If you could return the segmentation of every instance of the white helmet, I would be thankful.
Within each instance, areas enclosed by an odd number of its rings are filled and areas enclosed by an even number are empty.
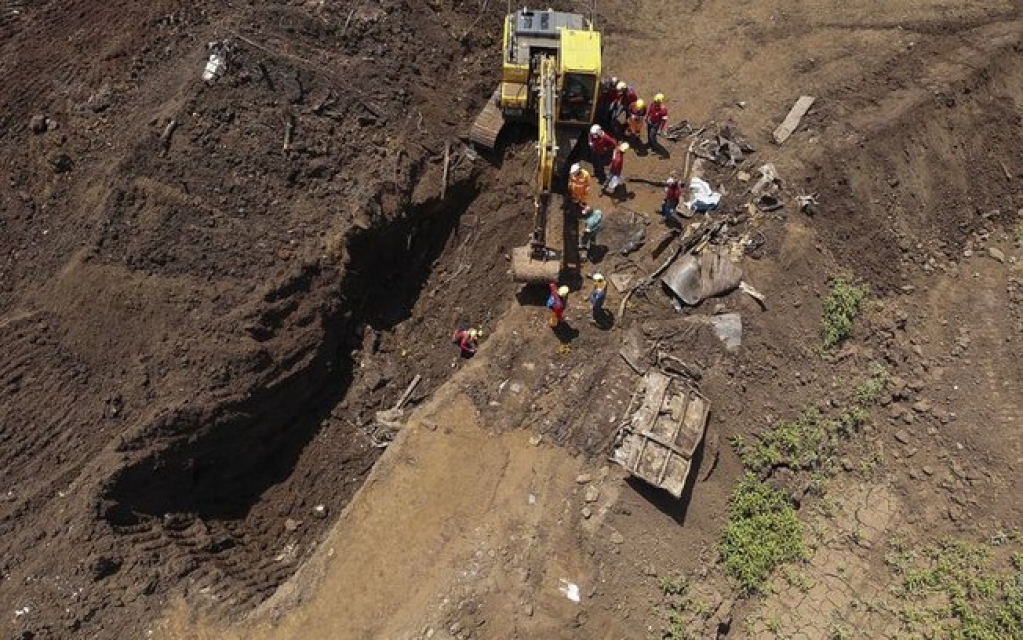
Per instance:
[[[671,177],[667,178],[666,183],[668,185],[673,185],[677,183],[677,181],[674,177]]]
[[[579,163],[574,163],[570,168],[570,173],[571,175],[575,175],[579,173],[580,172],[582,167]]]
[[[601,126],[597,124],[595,124],[591,126],[590,130],[590,134],[593,135],[599,135],[603,133],[603,130]]]

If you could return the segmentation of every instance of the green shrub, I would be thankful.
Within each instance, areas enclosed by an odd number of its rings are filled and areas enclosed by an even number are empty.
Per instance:
[[[859,314],[870,290],[864,285],[858,285],[849,275],[840,275],[834,279],[828,297],[824,300],[823,311],[823,349],[828,350],[839,344],[852,334],[854,318]]]
[[[803,535],[803,528],[790,501],[783,493],[765,484],[752,475],[748,473],[733,491],[729,506],[729,520],[724,531],[720,545],[720,551],[727,574],[737,581],[742,592],[747,595],[760,592],[777,566],[806,557],[807,551]]]

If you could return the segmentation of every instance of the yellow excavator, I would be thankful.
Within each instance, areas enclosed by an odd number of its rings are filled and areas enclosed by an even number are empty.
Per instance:
[[[469,138],[482,147],[493,149],[501,130],[507,122],[535,122],[537,126],[537,169],[535,178],[533,230],[528,245],[514,248],[511,255],[512,275],[517,282],[538,283],[557,281],[564,270],[570,272],[578,269],[578,221],[573,206],[555,192],[555,179],[564,175],[568,159],[572,156],[576,145],[594,121],[599,98],[601,66],[601,36],[583,16],[564,12],[521,9],[506,16],[504,25],[502,81],[472,127]]]

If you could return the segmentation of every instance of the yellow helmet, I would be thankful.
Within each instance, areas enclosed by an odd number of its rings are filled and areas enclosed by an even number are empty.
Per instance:
[[[618,82],[615,88],[619,91],[623,91],[627,89],[628,85],[624,82]]]
[[[570,290],[568,286],[562,285],[557,290],[558,295],[562,297],[566,296],[568,295]]]
[[[637,99],[635,103],[635,107],[638,109],[643,109],[646,105],[645,101],[642,99]]]
[[[600,283],[605,281],[605,279],[603,275],[599,273],[596,273],[592,275],[592,279],[596,282]]]
[[[630,149],[630,146],[628,142],[622,142],[618,147],[619,151],[624,153]]]
[[[654,96],[653,101],[656,102],[662,102],[666,99],[663,93],[658,93]]]

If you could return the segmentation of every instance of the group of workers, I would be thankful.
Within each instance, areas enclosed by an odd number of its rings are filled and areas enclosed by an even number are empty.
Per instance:
[[[556,330],[563,321],[565,311],[568,305],[569,287],[552,282],[549,286],[549,292],[546,307],[551,313],[548,323],[549,327]],[[594,273],[591,277],[593,284],[587,299],[591,309],[591,324],[599,325],[605,320],[605,313],[604,306],[607,294],[605,277],[599,273]]]
[[[624,191],[625,183],[623,176],[625,154],[635,145],[643,145],[642,134],[646,131],[646,146],[659,153],[663,151],[658,136],[667,129],[668,113],[663,93],[656,93],[649,104],[640,98],[635,88],[613,76],[602,81],[597,108],[597,123],[591,126],[587,138],[589,158],[593,167],[593,176],[578,161],[570,167],[568,189],[570,199],[578,208],[578,213],[583,225],[579,248],[588,253],[596,241],[604,214],[590,205],[592,177],[597,178],[603,192],[613,197]],[[546,306],[550,313],[548,324],[554,330],[561,326],[568,303],[570,287],[551,282]],[[591,276],[592,288],[587,298],[591,308],[591,323],[599,325],[605,320],[606,280],[599,272]],[[685,188],[675,176],[666,179],[660,213],[666,221],[670,220],[680,205]],[[474,355],[483,332],[478,328],[460,328],[454,333],[453,342],[459,345],[463,358]]]

